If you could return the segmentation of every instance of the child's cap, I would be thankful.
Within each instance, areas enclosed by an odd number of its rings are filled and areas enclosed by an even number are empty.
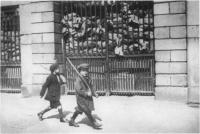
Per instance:
[[[80,70],[84,69],[88,69],[89,68],[89,64],[85,63],[78,65],[77,69],[80,71]]]

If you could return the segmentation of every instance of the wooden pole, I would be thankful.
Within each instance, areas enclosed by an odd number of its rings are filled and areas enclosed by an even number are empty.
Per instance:
[[[80,78],[84,83],[90,91],[92,94],[92,91],[88,83],[88,81],[87,83],[84,77],[83,79],[83,77],[76,68],[69,58],[66,56],[66,59],[71,66],[78,75]]]

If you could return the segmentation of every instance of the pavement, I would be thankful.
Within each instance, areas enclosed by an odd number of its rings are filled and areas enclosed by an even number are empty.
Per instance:
[[[1,129],[1,133],[69,133],[167,133],[199,133],[199,107],[191,107],[186,104],[178,102],[163,101],[155,100],[153,96],[133,96],[129,97],[123,96],[102,96],[94,99],[95,106],[95,110],[92,115],[97,119],[99,123],[103,124],[102,128],[97,130],[92,128],[90,123],[84,114],[78,116],[76,120],[79,124],[81,126],[77,128],[69,126],[67,122],[65,123],[60,123],[58,117],[58,113],[56,109],[49,112],[44,115],[45,119],[40,122],[36,114],[43,109],[48,106],[48,102],[38,96],[31,97],[27,98],[23,98],[20,94],[11,94],[1,93],[0,118]],[[76,105],[76,100],[74,95],[64,95],[61,97],[61,101],[65,116],[65,120],[69,120],[73,113]]]

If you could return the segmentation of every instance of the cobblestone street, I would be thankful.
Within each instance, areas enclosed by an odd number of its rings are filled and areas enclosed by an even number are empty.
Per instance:
[[[36,114],[48,105],[48,102],[42,99],[37,96],[28,98],[22,98],[20,94],[1,94],[1,111],[0,115],[1,121],[1,133],[39,133],[43,132],[76,133],[119,133],[142,132],[147,133],[151,132],[155,133],[160,132],[182,132],[186,133],[191,132],[199,132],[198,126],[199,122],[199,108],[190,107],[185,104],[175,102],[161,101],[155,101],[153,97],[144,97],[139,96],[127,97],[116,96],[104,97],[100,97],[94,100],[96,109],[93,115],[98,119],[103,119],[100,121],[103,125],[102,129],[98,130],[93,129],[84,114],[80,115],[76,120],[80,124],[80,128],[76,128],[68,126],[68,123],[60,123],[58,119],[58,114],[57,110],[53,110],[43,116],[47,119],[39,121]],[[64,110],[65,118],[69,120],[76,104],[75,100],[75,96],[71,95],[63,95],[61,101]]]

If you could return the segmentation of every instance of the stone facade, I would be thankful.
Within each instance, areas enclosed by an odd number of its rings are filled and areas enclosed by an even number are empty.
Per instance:
[[[155,98],[158,99],[172,100],[186,102],[199,102],[199,55],[198,57],[199,51],[199,18],[198,20],[199,13],[198,11],[199,5],[198,1],[154,1],[154,19],[155,53]],[[61,17],[61,7],[60,2],[46,1],[42,2],[39,1],[35,2],[30,2],[20,3],[19,10],[20,8],[20,22],[21,44],[22,72],[22,89],[27,93],[24,95],[37,95],[46,77],[49,73],[49,66],[57,60],[60,63],[62,63],[61,32],[61,27],[60,23]]]
[[[188,13],[187,18],[187,37],[188,41],[187,52],[187,61],[188,83],[188,103],[198,103],[200,102],[199,98],[200,94],[199,83],[199,1],[188,1],[187,4],[187,9]]]
[[[174,12],[175,6],[178,8],[180,3],[185,5],[187,3],[179,2],[155,2],[154,7],[154,11],[155,41],[155,47],[156,73],[156,78],[155,97],[158,99],[170,99],[177,100],[186,101],[187,97],[187,88],[184,86],[186,85],[186,79],[182,79],[187,76],[186,65],[186,60],[184,61],[179,58],[176,57],[181,51],[184,55],[182,56],[186,57],[186,40],[185,38],[186,36],[184,31],[184,33],[180,33],[180,26],[182,29],[186,29],[186,15],[185,10],[181,10],[178,15],[175,10]],[[180,80],[185,80],[181,83],[183,84],[178,84],[178,83],[174,81],[182,81]],[[182,95],[183,96],[177,98],[178,94]]]
[[[44,2],[31,2],[20,5],[20,21],[21,33],[22,65],[22,92],[25,96],[28,95],[37,95],[48,74],[50,73],[49,66],[56,61],[60,63],[62,62],[61,57],[62,56],[61,51],[61,28],[60,24],[61,16],[60,11],[60,6],[59,2],[51,2],[48,1]]]
[[[28,4],[23,4],[19,6],[20,22],[20,27],[21,45],[21,59],[22,81],[22,93],[24,96],[28,96],[31,95],[32,89],[32,68],[32,49],[31,34],[31,30],[28,28],[31,28],[31,9],[30,11],[31,6]],[[23,27],[22,25],[23,23]]]
[[[198,28],[199,24],[198,19],[198,1],[157,1],[154,5],[154,11],[155,41],[155,45],[156,75],[156,79],[155,96],[157,99],[174,100],[176,101],[189,102],[191,98],[191,102],[194,98],[196,103],[198,101],[198,94],[199,90],[198,79],[198,61],[199,55],[198,48],[197,43],[198,45]],[[191,67],[195,67],[194,69]],[[196,75],[193,74],[196,73]]]

